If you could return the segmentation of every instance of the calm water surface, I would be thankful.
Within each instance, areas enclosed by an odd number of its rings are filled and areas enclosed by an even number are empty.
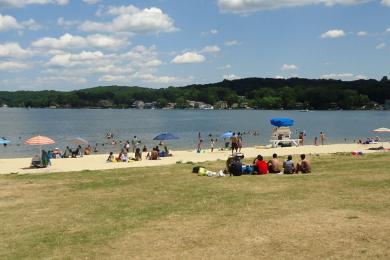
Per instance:
[[[288,111],[238,110],[106,110],[81,109],[77,110],[45,109],[0,109],[0,134],[13,142],[6,147],[0,147],[0,158],[16,156],[32,156],[39,148],[32,146],[25,145],[24,140],[37,134],[49,136],[55,140],[56,144],[47,148],[58,147],[62,149],[69,144],[69,139],[76,137],[81,137],[87,140],[92,144],[98,143],[100,152],[119,151],[119,144],[115,146],[109,144],[105,138],[106,132],[112,132],[116,140],[130,140],[135,135],[145,144],[149,147],[157,142],[151,140],[158,134],[164,132],[172,132],[181,139],[168,142],[170,149],[195,149],[198,133],[201,132],[202,137],[205,141],[205,146],[209,146],[209,133],[218,138],[218,146],[222,146],[223,141],[220,135],[227,131],[256,131],[261,134],[257,136],[248,135],[244,136],[244,146],[264,144],[268,143],[272,128],[268,120],[273,117],[289,117],[295,120],[294,132],[303,130],[307,132],[306,143],[313,143],[314,136],[319,136],[320,131],[325,131],[328,143],[338,143],[347,141],[351,142],[355,139],[373,136],[372,130],[381,127],[390,127],[390,111],[316,111],[310,112]]]

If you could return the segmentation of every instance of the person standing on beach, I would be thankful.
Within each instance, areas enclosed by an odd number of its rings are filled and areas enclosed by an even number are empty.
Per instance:
[[[320,132],[320,134],[321,144],[324,145],[325,141],[325,136],[324,132]]]
[[[134,136],[132,140],[132,152],[135,153],[135,150],[138,143],[138,140],[136,136]]]
[[[314,139],[314,145],[317,146],[318,145],[317,142],[318,138],[317,135]]]
[[[127,140],[124,147],[127,152],[131,151],[130,150],[130,142],[131,141]]]
[[[211,150],[212,153],[214,149],[214,146],[215,142],[213,138],[210,140]]]
[[[233,155],[234,150],[235,150],[237,154],[238,146],[238,139],[235,133],[234,132],[230,139],[231,143],[231,150]]]
[[[238,152],[241,152],[241,149],[243,145],[243,138],[241,133],[239,131],[237,138],[238,142],[237,144],[238,148]]]
[[[200,153],[201,152],[201,148],[203,141],[202,139],[199,139],[197,146],[197,153]]]

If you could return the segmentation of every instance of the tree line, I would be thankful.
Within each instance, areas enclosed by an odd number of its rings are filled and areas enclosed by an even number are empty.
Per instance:
[[[346,81],[336,80],[314,79],[295,78],[285,79],[259,78],[250,78],[234,80],[225,80],[221,82],[201,85],[191,85],[183,87],[171,87],[158,89],[121,86],[103,86],[66,92],[50,90],[42,91],[20,91],[12,92],[0,91],[0,104],[5,104],[11,107],[29,107],[38,108],[55,106],[55,107],[78,108],[90,107],[103,108],[111,107],[116,108],[129,108],[137,99],[146,102],[155,102],[158,107],[164,107],[169,103],[175,103],[177,108],[187,108],[187,100],[201,101],[213,105],[220,101],[225,101],[229,107],[249,107],[259,109],[372,109],[384,104],[386,100],[390,100],[390,80],[384,76],[380,81],[371,79],[367,80]]]

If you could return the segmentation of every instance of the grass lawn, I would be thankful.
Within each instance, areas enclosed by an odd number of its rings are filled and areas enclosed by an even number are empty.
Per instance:
[[[217,178],[199,177],[191,173],[193,165],[181,164],[163,167],[39,175],[16,175],[0,176],[0,259],[123,259],[136,258],[181,259],[204,258],[222,259],[297,258],[369,258],[390,259],[390,153],[380,153],[356,158],[348,154],[312,156],[314,173],[309,175],[286,175],[250,176]],[[220,161],[201,164],[212,170],[222,169],[225,163]]]

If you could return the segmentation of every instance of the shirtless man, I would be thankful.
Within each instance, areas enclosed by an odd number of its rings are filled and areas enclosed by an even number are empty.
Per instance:
[[[281,170],[281,164],[278,158],[276,153],[274,153],[272,159],[268,161],[268,167],[269,173],[279,173],[281,172],[280,168]]]
[[[301,162],[299,163],[297,163],[296,172],[297,173],[301,172],[306,174],[307,173],[311,173],[311,164],[309,160],[307,160],[305,154],[301,154]]]

